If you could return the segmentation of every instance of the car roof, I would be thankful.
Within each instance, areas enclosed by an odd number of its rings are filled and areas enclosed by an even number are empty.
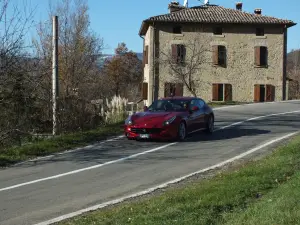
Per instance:
[[[199,99],[195,97],[181,96],[175,96],[173,97],[168,97],[160,98],[160,100],[167,100],[174,99],[177,100],[175,99],[180,100],[186,100]]]

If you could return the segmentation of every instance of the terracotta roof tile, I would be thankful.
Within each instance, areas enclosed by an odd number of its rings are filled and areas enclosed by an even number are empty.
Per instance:
[[[171,13],[151,17],[143,22],[145,23],[152,22],[189,22],[194,23],[192,22],[201,23],[226,23],[249,24],[272,24],[292,26],[296,24],[291,20],[281,19],[273,17],[261,15],[257,15],[254,13],[250,13],[234,9],[226,8],[221,6],[213,5],[203,5],[205,6],[200,6],[182,9],[178,11]]]

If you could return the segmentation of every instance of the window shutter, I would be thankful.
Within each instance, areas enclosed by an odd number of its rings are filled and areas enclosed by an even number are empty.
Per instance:
[[[218,61],[219,57],[218,58],[219,54],[219,50],[218,45],[214,45],[213,47],[212,45],[212,60],[214,65],[218,65],[219,63],[218,64],[219,59]]]
[[[175,96],[183,96],[183,84],[181,83],[177,83],[175,89]]]
[[[261,64],[261,51],[259,50],[261,50],[260,46],[255,46],[255,64],[256,66],[260,66]]]
[[[232,101],[232,85],[230,84],[225,84],[225,93],[224,100],[227,101]]]
[[[146,46],[145,49],[145,64],[148,64],[148,56],[149,58],[148,53],[149,46]]]
[[[169,97],[170,95],[171,84],[169,83],[165,83],[164,96],[165,97]]]
[[[143,97],[142,95],[143,99],[143,100],[147,100],[148,98],[148,83],[143,83],[142,88],[142,93]]]
[[[260,85],[259,84],[255,84],[254,87],[254,102],[260,102]]]
[[[266,85],[266,100],[267,102],[274,101],[275,97],[275,87],[272,85]]]
[[[218,101],[218,84],[213,84],[212,89],[212,101]]]
[[[178,48],[176,44],[172,44],[171,46],[172,50],[172,63],[177,63],[178,55]]]
[[[142,62],[144,68],[145,65],[145,38],[143,41],[143,59]]]
[[[184,62],[185,60],[186,53],[186,49],[184,45],[180,45],[180,62]]]

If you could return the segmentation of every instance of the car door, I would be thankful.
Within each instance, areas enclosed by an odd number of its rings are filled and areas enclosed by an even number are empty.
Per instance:
[[[197,111],[192,111],[192,108],[195,106],[197,106],[197,101],[198,100],[194,99],[190,101],[189,105],[188,109],[189,107],[189,113],[190,111],[187,121],[187,128],[189,133],[195,131],[193,130],[197,129],[197,125],[198,113]]]
[[[199,112],[197,116],[197,127],[198,129],[202,129],[205,128],[206,124],[206,114],[205,103],[202,99],[198,99],[197,101],[197,105],[199,108]]]

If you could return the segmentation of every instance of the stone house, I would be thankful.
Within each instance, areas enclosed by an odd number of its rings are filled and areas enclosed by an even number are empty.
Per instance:
[[[139,33],[143,39],[143,48],[144,80],[142,89],[144,104],[149,105],[156,99],[170,95],[183,96],[192,96],[192,89],[196,96],[200,97],[207,101],[228,101],[251,102],[275,101],[288,99],[288,80],[286,75],[287,29],[292,26],[297,25],[293,21],[264,16],[261,9],[255,9],[253,13],[243,12],[242,3],[237,3],[233,9],[215,5],[207,4],[190,8],[181,6],[176,2],[170,2],[169,7],[169,13],[151,17],[143,21]],[[198,41],[194,47],[199,53],[203,49],[202,54],[206,61],[199,62],[195,61],[197,69],[193,71],[193,87],[188,88],[183,79],[178,79],[175,72],[162,65],[161,57],[170,53],[171,58],[170,67],[174,65],[182,70],[180,66],[185,67],[192,56],[191,48],[187,48],[187,44],[193,40]],[[183,60],[186,64],[179,65]],[[183,68],[187,73],[188,68]]]

